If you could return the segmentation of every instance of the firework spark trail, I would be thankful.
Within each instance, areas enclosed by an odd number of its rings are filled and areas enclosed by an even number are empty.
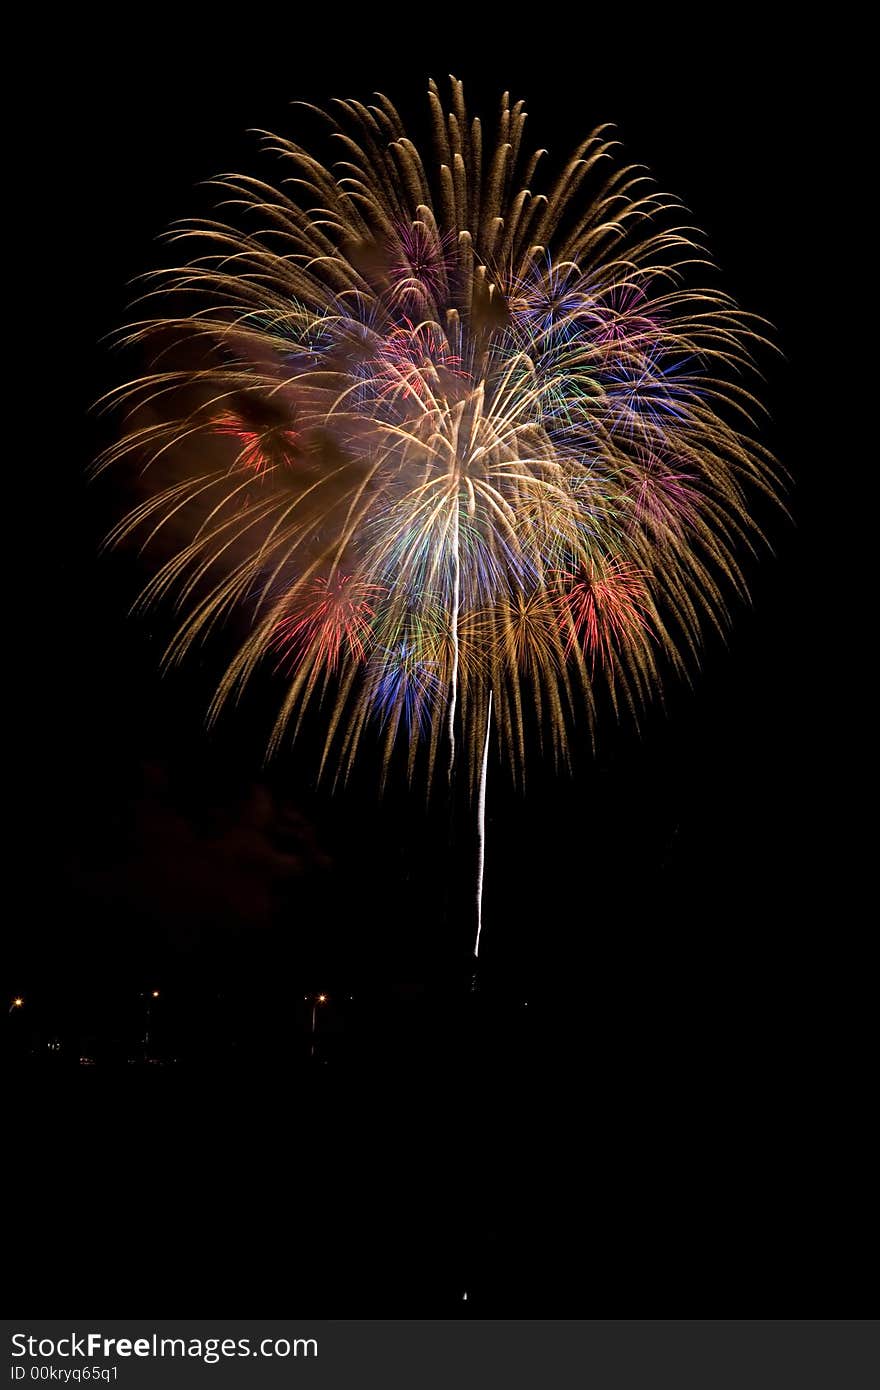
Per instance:
[[[464,770],[472,797],[485,793],[488,705],[503,761],[522,786],[534,733],[557,761],[567,761],[573,723],[588,735],[602,706],[637,717],[664,679],[698,662],[703,628],[725,629],[728,597],[747,592],[741,562],[762,537],[753,517],[755,498],[779,496],[778,470],[752,433],[760,404],[747,386],[763,325],[698,278],[713,274],[699,235],[640,169],[623,165],[605,126],[581,142],[556,182],[541,190],[542,153],[525,148],[523,106],[503,97],[494,142],[466,112],[461,84],[453,81],[451,110],[430,83],[434,153],[420,154],[390,101],[336,103],[330,123],[340,160],[327,166],[301,145],[268,134],[265,147],[286,166],[278,184],[239,174],[218,178],[225,213],[175,229],[169,241],[185,250],[180,264],[148,281],[145,303],[166,311],[133,324],[123,339],[151,354],[151,370],[110,394],[126,425],[100,466],[126,462],[154,488],[112,531],[115,543],[139,531],[157,563],[141,602],[172,603],[177,625],[164,658],[175,664],[228,623],[238,640],[210,708],[210,719],[235,700],[265,661],[286,684],[268,748],[301,729],[309,709],[322,707],[325,733],[319,771],[344,782],[371,732],[381,744],[384,776],[401,747],[409,776],[431,782],[448,747],[448,785]]]
[[[453,521],[453,562],[454,570],[452,608],[452,636],[453,652],[448,724],[449,758],[448,773],[450,784],[454,773],[456,748],[455,741],[455,718],[457,697],[460,649],[459,644],[460,580],[459,529],[459,513],[456,505]]]
[[[486,787],[492,708],[492,692],[490,688],[488,699],[487,717],[479,784],[477,813],[478,841],[477,883],[476,900],[477,925],[473,956],[478,959],[482,926],[482,907],[485,854],[485,817]]]

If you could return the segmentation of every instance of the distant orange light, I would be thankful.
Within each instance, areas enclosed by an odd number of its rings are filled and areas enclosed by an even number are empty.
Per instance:
[[[161,993],[157,990],[153,990],[151,993],[151,997],[155,999],[159,997]]]
[[[317,1002],[322,1004],[327,1002],[327,996],[323,994],[319,994],[317,997]]]
[[[23,997],[17,996],[12,1001],[13,1007],[18,1008],[22,1007],[24,1003]]]

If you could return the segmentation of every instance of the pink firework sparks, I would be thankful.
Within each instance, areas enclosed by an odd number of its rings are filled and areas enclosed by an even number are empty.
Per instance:
[[[398,238],[392,243],[389,273],[396,298],[436,299],[443,293],[456,240],[450,234],[440,235],[421,222],[416,221],[399,228]]]
[[[383,592],[379,586],[365,584],[337,570],[330,578],[316,577],[296,597],[294,613],[280,621],[275,630],[273,645],[290,664],[298,664],[307,654],[330,672],[336,671],[343,656],[350,656],[357,662],[363,661],[370,644],[371,624],[375,614],[375,605]]]
[[[632,506],[631,526],[647,529],[654,540],[662,540],[664,536],[676,536],[698,525],[700,512],[700,494],[694,485],[696,480],[693,474],[675,463],[664,460],[652,452],[640,451],[637,457],[630,462],[625,471],[625,487]]]
[[[579,644],[594,667],[597,659],[610,671],[612,667],[612,653],[643,640],[651,634],[646,615],[648,599],[645,583],[635,566],[626,562],[609,560],[600,565],[592,563],[575,574],[565,576],[565,588],[560,600],[560,616],[566,635],[566,655]]]
[[[644,290],[636,284],[627,282],[614,285],[599,296],[596,302],[596,326],[594,330],[596,341],[604,346],[628,347],[649,345],[661,328],[656,304],[649,300]]]
[[[394,329],[384,342],[375,371],[376,383],[382,398],[398,395],[404,398],[415,396],[425,400],[442,387],[443,381],[455,377],[466,377],[460,357],[452,353],[444,336],[434,326],[426,323],[415,327],[404,319],[405,327]]]

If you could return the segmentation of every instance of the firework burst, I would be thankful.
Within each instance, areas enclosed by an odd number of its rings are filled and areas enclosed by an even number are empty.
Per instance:
[[[327,121],[339,161],[324,163],[299,144],[267,134],[265,144],[281,163],[277,184],[238,174],[216,180],[224,198],[216,218],[184,225],[170,234],[183,259],[149,285],[146,302],[161,309],[127,329],[127,338],[153,354],[151,372],[113,393],[127,426],[101,463],[137,462],[157,483],[113,534],[173,538],[144,594],[145,603],[173,596],[181,620],[167,652],[172,662],[237,613],[243,635],[213,701],[212,718],[268,658],[289,682],[270,745],[296,729],[313,698],[330,699],[322,766],[345,777],[371,728],[390,758],[400,742],[429,785],[440,765],[465,768],[483,803],[489,722],[517,779],[526,769],[526,710],[535,711],[553,755],[565,758],[571,720],[593,724],[599,688],[636,713],[661,679],[697,657],[702,626],[725,627],[727,599],[745,588],[737,555],[756,538],[752,500],[778,490],[772,461],[753,436],[757,401],[746,386],[761,328],[719,290],[694,287],[708,265],[697,235],[643,173],[622,163],[605,127],[584,139],[557,179],[541,187],[542,154],[525,147],[523,104],[503,99],[494,139],[467,112],[459,82],[446,110],[432,82],[433,150],[423,157],[388,100],[338,102]]]

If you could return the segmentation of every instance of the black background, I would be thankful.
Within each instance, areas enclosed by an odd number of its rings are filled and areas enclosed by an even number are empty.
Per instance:
[[[10,725],[10,994],[23,993],[36,1039],[124,1038],[150,989],[162,989],[154,1021],[177,1068],[20,1066],[10,1137],[16,1172],[14,1260],[28,1306],[185,1314],[608,1316],[622,1307],[778,1309],[781,1293],[851,1299],[858,1286],[850,1255],[861,1161],[864,919],[850,907],[851,862],[833,778],[850,714],[840,622],[847,578],[829,503],[829,390],[820,261],[833,260],[825,115],[842,76],[835,52],[774,39],[745,14],[644,28],[629,16],[502,18],[478,35],[468,14],[442,10],[300,18],[242,12],[187,29],[155,12],[132,14],[128,31],[57,29],[20,54],[30,79],[16,131],[15,253],[9,335],[24,376],[25,428],[11,430],[9,649],[21,705]],[[119,496],[83,478],[109,427],[87,409],[126,369],[100,340],[125,318],[131,278],[155,264],[167,224],[206,205],[199,180],[256,162],[249,126],[294,131],[289,101],[386,91],[418,129],[427,77],[462,76],[472,108],[489,117],[503,88],[527,99],[533,140],[561,156],[600,120],[616,122],[627,154],[685,200],[739,302],[772,321],[783,358],[766,358],[767,441],[793,476],[792,519],[769,518],[772,552],[750,571],[753,605],[738,612],[728,644],[711,643],[693,689],[674,690],[641,731],[604,729],[596,759],[575,735],[571,779],[537,766],[524,796],[511,792],[501,763],[490,763],[484,962],[477,992],[470,991],[470,838],[464,821],[450,850],[446,810],[395,784],[379,803],[368,766],[345,794],[315,788],[308,748],[262,768],[268,694],[210,736],[203,731],[211,662],[160,679],[161,630],[125,615],[138,587],[135,560],[96,555]],[[308,1065],[305,992],[329,990],[321,1065]]]

